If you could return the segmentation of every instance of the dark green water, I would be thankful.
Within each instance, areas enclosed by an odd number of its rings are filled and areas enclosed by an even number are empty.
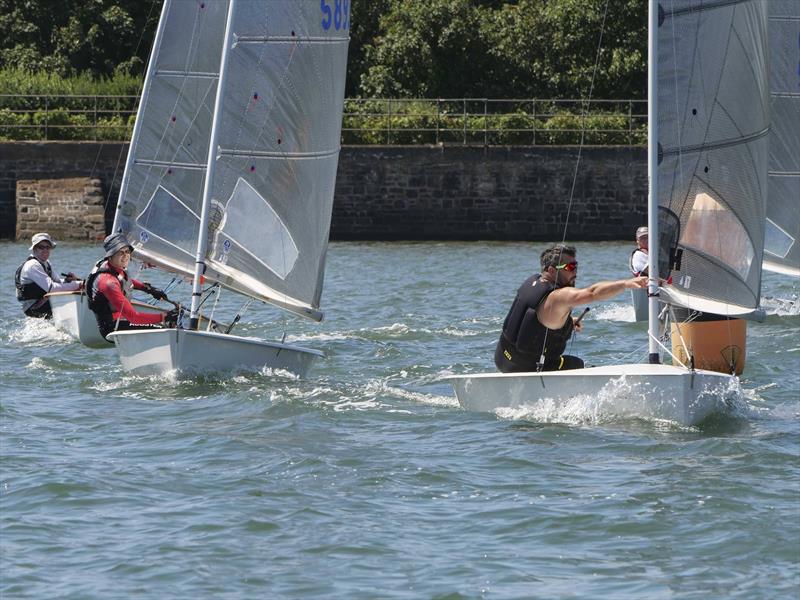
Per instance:
[[[765,273],[763,292],[767,322],[749,325],[747,370],[742,380],[742,407],[695,430],[644,421],[616,421],[585,400],[566,411],[523,411],[502,417],[463,412],[443,378],[449,374],[491,369],[494,342],[514,290],[534,266],[541,244],[331,244],[323,303],[327,320],[309,324],[260,305],[247,311],[239,333],[298,341],[327,353],[307,380],[256,374],[188,382],[122,375],[115,352],[86,349],[44,323],[26,323],[14,301],[11,279],[26,250],[23,244],[1,243],[0,259],[7,286],[0,302],[0,394],[0,595],[4,598],[689,598],[797,598],[800,587],[800,322],[797,306],[798,282]],[[646,352],[644,326],[633,322],[627,297],[595,306],[570,351],[598,364],[640,357]],[[629,250],[625,243],[579,244],[579,284],[624,276]],[[57,269],[88,270],[97,250],[90,245],[60,244],[52,257]],[[241,302],[230,293],[220,301],[220,314],[230,314]],[[142,277],[163,284],[157,273]],[[187,286],[172,295],[188,298]]]

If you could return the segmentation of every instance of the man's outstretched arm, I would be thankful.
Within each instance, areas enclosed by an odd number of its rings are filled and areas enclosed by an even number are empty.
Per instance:
[[[612,281],[604,281],[593,284],[585,288],[578,288],[566,287],[555,290],[548,296],[542,306],[537,312],[538,319],[546,327],[553,329],[561,327],[570,311],[577,306],[590,304],[612,298],[627,289],[646,288],[648,280],[646,276],[642,276]]]

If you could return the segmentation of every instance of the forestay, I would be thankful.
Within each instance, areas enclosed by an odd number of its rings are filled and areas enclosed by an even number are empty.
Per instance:
[[[163,15],[163,31],[155,46],[155,70],[144,90],[139,118],[148,124],[132,140],[132,162],[113,228],[132,234],[139,258],[189,275],[193,274],[209,141],[228,7],[231,11],[224,86],[216,103],[219,116],[217,147],[213,148],[209,234],[205,279],[316,320],[323,318],[319,308],[338,158],[348,39],[348,11],[335,9],[342,5],[314,0],[275,0],[268,2],[233,0],[213,2],[172,2]]]
[[[769,18],[771,125],[769,140],[769,164],[765,242],[764,269],[800,277],[800,184],[800,2],[796,0],[769,0]]]
[[[758,306],[761,281],[769,121],[767,78],[766,5],[758,0],[666,0],[660,5],[658,42],[659,168],[659,204],[679,216],[681,228],[679,247],[683,252],[679,271],[673,271],[673,283],[662,288],[662,299],[684,307],[725,315],[748,313]]]

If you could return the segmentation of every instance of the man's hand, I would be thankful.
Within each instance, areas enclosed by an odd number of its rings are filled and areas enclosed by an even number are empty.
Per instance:
[[[578,333],[582,332],[583,327],[583,323],[577,318],[573,317],[573,330]]]
[[[166,313],[164,317],[164,325],[169,328],[176,328],[180,313],[179,309],[175,308]]]
[[[73,282],[79,280],[79,277],[72,272],[67,273],[67,274],[65,278],[65,282]]]
[[[149,294],[157,300],[167,300],[167,296],[165,292],[159,289],[154,287],[148,283],[143,283],[143,291]]]
[[[639,276],[630,279],[626,281],[625,287],[631,289],[643,288],[647,288],[648,282],[648,276]]]

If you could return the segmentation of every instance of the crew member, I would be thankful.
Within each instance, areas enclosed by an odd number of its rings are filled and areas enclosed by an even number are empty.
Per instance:
[[[637,228],[635,235],[637,246],[635,250],[631,253],[630,260],[630,269],[634,276],[644,275],[648,275],[649,269],[649,259],[648,255],[649,249],[649,242],[648,229],[645,225]]]
[[[86,285],[89,298],[89,307],[94,311],[101,334],[105,337],[110,333],[117,330],[145,329],[162,326],[175,327],[178,313],[177,308],[165,314],[141,312],[136,311],[130,302],[129,297],[132,289],[144,291],[160,301],[168,298],[164,292],[150,285],[128,277],[126,270],[129,264],[133,247],[122,233],[107,236],[102,244],[106,254],[88,277]]]
[[[68,273],[63,280],[55,273],[49,260],[52,249],[57,245],[48,233],[37,233],[32,236],[30,249],[31,253],[15,272],[15,283],[17,298],[25,314],[30,317],[50,319],[53,315],[50,303],[45,295],[51,292],[78,291],[84,283],[73,273]]]
[[[581,331],[581,323],[576,324],[570,313],[576,306],[609,299],[626,289],[643,288],[647,286],[647,277],[641,277],[596,283],[586,288],[575,288],[578,266],[575,247],[562,244],[554,244],[543,251],[540,257],[541,273],[529,277],[520,287],[504,323],[495,354],[495,365],[503,373],[564,370],[583,368],[584,361],[576,356],[562,355],[574,330]]]

